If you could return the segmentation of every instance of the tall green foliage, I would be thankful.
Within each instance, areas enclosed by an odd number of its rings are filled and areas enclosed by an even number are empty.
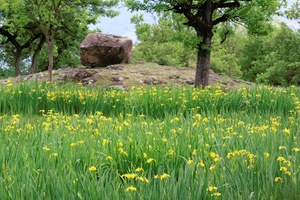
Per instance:
[[[241,50],[245,44],[246,38],[245,29],[239,26],[235,26],[231,24],[227,24],[224,26],[219,26],[214,36],[213,41],[213,46],[211,56],[211,68],[214,72],[232,77],[241,77],[242,74],[239,63],[239,59],[241,58]]]
[[[285,86],[293,84],[298,85],[300,84],[300,60],[299,56],[300,48],[300,35],[288,27],[284,24],[281,24],[279,29],[276,33],[272,41],[270,41],[270,45],[273,51],[268,55],[264,59],[266,63],[268,68],[265,73],[260,74],[257,79],[259,82],[263,82],[276,85],[283,85]]]
[[[284,23],[280,23],[277,27],[274,27],[274,31],[270,35],[257,37],[252,36],[248,36],[247,42],[243,49],[243,53],[240,62],[241,68],[243,72],[243,78],[251,81],[255,81],[262,82],[268,84],[279,85],[283,85],[285,86],[293,84],[300,85],[300,72],[299,68],[300,64],[300,59],[298,53],[300,50],[300,38],[299,34],[290,28]]]
[[[265,72],[268,67],[264,61],[265,57],[271,52],[271,48],[266,44],[266,40],[271,36],[254,36],[248,35],[244,46],[242,49],[242,55],[239,61],[240,66],[243,73],[243,78],[250,81],[255,81],[258,75],[264,72]]]
[[[154,62],[163,65],[169,65],[177,67],[188,67],[191,61],[195,60],[194,56],[195,52],[192,45],[196,43],[196,39],[194,36],[194,31],[186,27],[182,24],[183,18],[180,16],[173,13],[165,13],[160,16],[157,24],[151,25],[143,22],[142,16],[133,16],[132,21],[136,26],[136,32],[139,42],[136,46],[133,53],[133,58],[137,60],[144,60],[150,62]]]

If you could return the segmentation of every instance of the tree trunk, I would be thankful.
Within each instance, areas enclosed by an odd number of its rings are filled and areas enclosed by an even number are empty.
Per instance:
[[[214,10],[213,1],[211,0],[207,0],[203,5],[201,12],[199,12],[200,16],[200,21],[199,18],[195,18],[199,20],[193,27],[195,28],[198,38],[202,38],[202,40],[199,45],[198,48],[197,64],[196,69],[196,74],[195,79],[194,86],[197,87],[201,86],[204,87],[208,86],[209,78],[210,59],[211,43],[213,35],[213,20],[212,15]]]
[[[201,86],[204,87],[208,86],[209,78],[210,58],[211,55],[210,50],[212,38],[212,36],[208,35],[210,36],[204,37],[202,35],[203,40],[200,44],[198,48],[197,63],[196,70],[196,74],[195,79],[194,86],[197,87]]]
[[[22,50],[21,48],[16,48],[15,61],[15,74],[16,76],[20,76],[21,75],[21,71],[20,66],[21,62]]]
[[[48,52],[49,50],[48,54],[49,58],[48,73],[48,79],[51,83],[52,82],[52,78],[53,64],[53,47],[54,39],[52,38],[48,38]]]
[[[31,66],[28,71],[28,74],[32,74],[33,73],[35,69],[37,64],[38,56],[43,46],[45,41],[45,37],[43,36],[42,36],[38,45],[36,49],[32,58],[32,62]]]

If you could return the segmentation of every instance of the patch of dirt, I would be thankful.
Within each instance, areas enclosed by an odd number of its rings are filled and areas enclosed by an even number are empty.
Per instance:
[[[127,89],[133,86],[151,86],[155,85],[164,86],[173,86],[192,85],[194,84],[195,68],[179,68],[164,66],[152,63],[137,62],[129,64],[124,64],[112,65],[105,68],[96,68],[90,69],[82,67],[75,67],[77,68],[70,67],[63,69],[53,70],[53,81],[59,83],[64,83],[72,81],[75,82],[79,82],[86,86],[90,85],[105,88],[114,88]],[[251,85],[252,83],[237,79],[224,77],[215,73],[211,69],[209,72],[209,84],[214,85],[218,84],[224,89],[233,89],[238,87],[242,87],[246,85]],[[0,80],[0,83],[5,83],[9,80],[17,82],[29,81],[32,80],[47,81],[48,75],[48,71],[38,73],[2,80]]]

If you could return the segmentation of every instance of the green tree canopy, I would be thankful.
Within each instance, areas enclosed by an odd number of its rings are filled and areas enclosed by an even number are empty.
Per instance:
[[[197,41],[196,35],[194,30],[183,25],[183,16],[170,12],[166,12],[159,16],[158,23],[151,25],[143,22],[142,16],[140,15],[134,16],[131,21],[136,24],[136,33],[139,43],[135,46],[133,54],[133,59],[144,60],[150,62],[154,62],[163,65],[169,65],[177,67],[185,67],[189,66],[189,61],[194,60],[195,52],[193,48]]]
[[[298,20],[298,23],[300,23],[300,2],[298,1],[294,3],[290,8],[285,11],[286,16],[290,19],[297,20]]]
[[[28,48],[39,38],[42,40],[43,37],[41,32],[39,30],[37,21],[31,20],[28,14],[29,10],[25,5],[24,7],[23,1],[19,0],[0,0],[0,35],[3,37],[0,37],[0,46],[5,53],[9,55],[13,55],[14,61],[8,59],[9,62],[14,62],[15,69],[15,73],[17,76],[21,74],[21,70],[20,67],[22,54],[24,49]]]
[[[37,57],[42,48],[44,41],[46,41],[48,45],[49,71],[49,79],[52,80],[53,57],[55,54],[64,52],[64,48],[66,49],[70,46],[76,46],[75,44],[79,43],[78,39],[81,39],[88,32],[88,25],[96,22],[99,16],[113,16],[118,13],[110,9],[120,1],[116,0],[103,1],[101,0],[85,0],[71,1],[55,0],[51,1],[43,0],[7,0],[9,1],[0,0],[0,35],[3,35],[0,39],[2,50],[6,45],[5,52],[10,55],[8,48],[12,43],[16,50],[14,51],[18,58],[16,62],[16,71],[18,71],[17,75],[20,75],[19,65],[20,67],[21,53],[17,50],[20,49],[29,48],[28,53],[33,54],[32,59],[32,63],[37,62]],[[54,41],[57,39],[61,41],[57,45]],[[29,71],[34,70],[34,63]],[[34,41],[40,38],[40,42]],[[29,47],[34,43],[35,47]],[[61,52],[55,52],[59,50]]]

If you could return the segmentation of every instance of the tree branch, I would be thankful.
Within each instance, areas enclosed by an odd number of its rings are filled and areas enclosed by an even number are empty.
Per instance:
[[[240,3],[239,2],[235,0],[234,2],[227,2],[226,4],[224,0],[223,3],[221,2],[217,4],[217,8],[229,8],[240,7]]]
[[[220,17],[213,21],[213,25],[215,25],[219,23],[228,21],[230,17],[228,14],[224,14],[224,15]]]
[[[7,37],[7,41],[8,40],[17,48],[21,46],[17,41],[15,36],[10,33],[6,30],[2,28],[0,28],[0,34]]]
[[[28,40],[25,44],[20,47],[23,49],[28,48],[32,43],[33,42],[43,34],[39,33],[37,34],[36,34]]]

